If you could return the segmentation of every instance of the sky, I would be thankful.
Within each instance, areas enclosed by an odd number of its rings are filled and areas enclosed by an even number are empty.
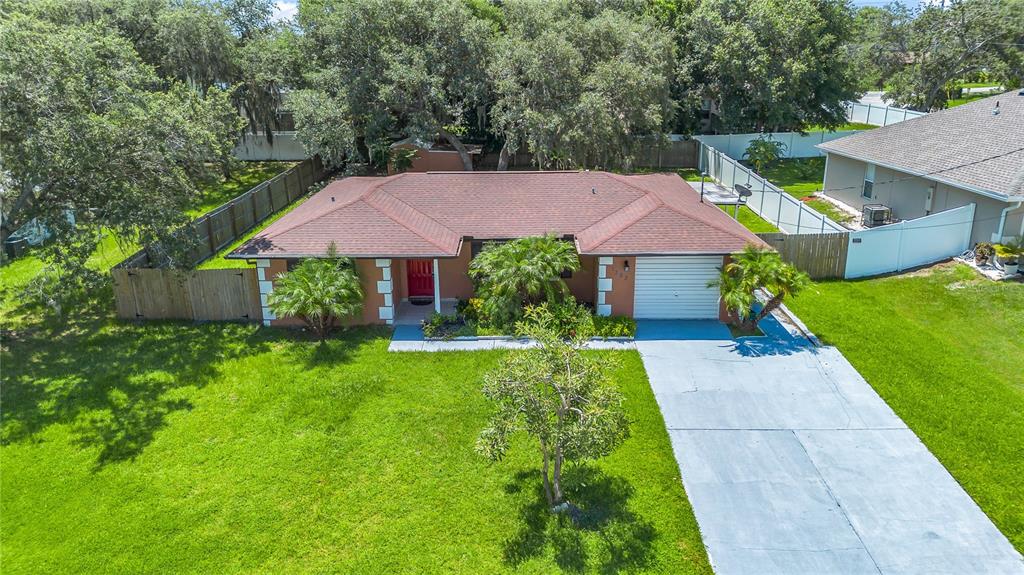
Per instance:
[[[285,20],[295,16],[297,11],[297,0],[277,0],[275,3],[275,9],[272,18],[275,21]]]

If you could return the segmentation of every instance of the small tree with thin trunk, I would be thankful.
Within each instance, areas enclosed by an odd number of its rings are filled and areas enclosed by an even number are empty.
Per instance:
[[[810,285],[810,278],[790,264],[783,262],[777,252],[748,245],[741,253],[733,255],[730,263],[723,267],[719,279],[710,282],[709,286],[718,286],[727,309],[737,317],[741,328],[748,331],[753,331],[761,320],[781,305],[786,297],[794,297]],[[757,299],[755,294],[760,288],[768,292],[772,295],[758,312],[754,314],[753,307]]]
[[[499,367],[485,376],[483,394],[497,405],[488,425],[481,433],[476,444],[477,451],[493,461],[501,460],[509,448],[509,437],[518,430],[524,430],[538,441],[542,459],[543,488],[549,507],[557,513],[572,508],[565,502],[562,489],[562,472],[566,463],[594,459],[609,454],[629,436],[628,422],[622,406],[623,397],[607,375],[607,362],[598,357],[580,352],[587,330],[580,330],[573,339],[565,340],[542,324],[530,329],[530,335],[540,342],[539,348],[516,351],[506,358]]]
[[[316,333],[321,342],[325,341],[330,330],[338,319],[356,315],[361,310],[363,303],[363,292],[351,259],[334,257],[333,248],[326,259],[311,258],[305,260],[292,270],[278,276],[274,289],[268,298],[269,307],[278,315],[299,318]]]

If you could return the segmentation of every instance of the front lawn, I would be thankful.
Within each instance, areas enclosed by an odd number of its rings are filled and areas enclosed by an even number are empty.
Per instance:
[[[902,276],[856,281],[823,282],[787,304],[820,338],[836,346],[930,449],[1018,549],[1024,550],[1024,440],[1024,284],[996,283],[981,278],[965,265],[946,265]]]
[[[605,352],[622,363],[614,372],[625,396],[633,435],[617,452],[595,464],[569,471],[571,499],[585,510],[580,528],[556,520],[543,505],[537,451],[521,436],[504,462],[490,465],[472,449],[490,407],[480,393],[481,375],[496,365],[503,352],[388,354],[388,331],[368,329],[352,332],[321,347],[298,335],[249,325],[153,323],[138,326],[104,319],[55,332],[43,327],[19,332],[3,349],[0,545],[5,573],[159,572],[522,573],[639,571],[669,573],[711,573],[662,420],[636,352]]]

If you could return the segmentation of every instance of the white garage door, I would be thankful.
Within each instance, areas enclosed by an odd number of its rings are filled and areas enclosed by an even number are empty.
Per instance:
[[[707,286],[708,282],[717,279],[722,262],[722,256],[659,256],[657,257],[636,257],[634,317],[648,319],[718,319],[719,299],[719,288]]]

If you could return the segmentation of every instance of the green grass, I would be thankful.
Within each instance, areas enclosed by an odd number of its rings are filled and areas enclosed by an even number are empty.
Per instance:
[[[774,233],[780,231],[774,225],[762,218],[747,206],[742,206],[738,216],[738,221],[753,233]],[[734,206],[718,205],[721,209],[732,217]]]
[[[964,88],[971,88],[994,87],[998,87],[1002,85],[997,82],[963,82],[959,84],[959,87]]]
[[[946,107],[950,108],[966,104],[974,101],[992,96],[994,94],[970,94],[959,98],[951,98],[947,100]]]
[[[956,265],[895,277],[857,281],[822,283],[787,304],[821,339],[837,346],[882,397],[913,430],[1018,549],[1024,551],[1024,417],[1024,284],[995,283],[981,278],[966,266]]]
[[[199,265],[196,269],[232,269],[254,267],[245,259],[228,259],[224,257],[276,221],[300,205],[308,196],[299,197],[289,205],[273,214],[244,234],[239,239],[222,249]]]
[[[188,215],[193,218],[197,217],[215,208],[220,206],[257,185],[294,166],[298,162],[243,162],[239,168],[233,173],[233,178],[226,181],[219,176],[208,180],[201,185],[201,195],[193,209],[189,210]]]
[[[239,324],[119,323],[102,319],[56,332],[41,327],[6,340],[3,352],[0,543],[5,573],[172,572],[502,573],[609,572],[711,573],[664,426],[637,352],[600,352],[621,362],[613,373],[625,396],[633,436],[609,458],[567,471],[569,497],[586,511],[580,527],[556,520],[541,502],[538,449],[518,435],[506,460],[490,465],[472,449],[490,408],[480,392],[481,378],[505,352],[388,354],[388,332],[366,328],[332,340],[322,347],[297,334]]]
[[[815,199],[804,199],[817,193],[822,189],[824,176],[825,158],[811,158],[789,159],[779,160],[763,170],[762,175],[791,195],[804,201],[811,208],[839,223],[851,220],[852,217],[825,200]]]

